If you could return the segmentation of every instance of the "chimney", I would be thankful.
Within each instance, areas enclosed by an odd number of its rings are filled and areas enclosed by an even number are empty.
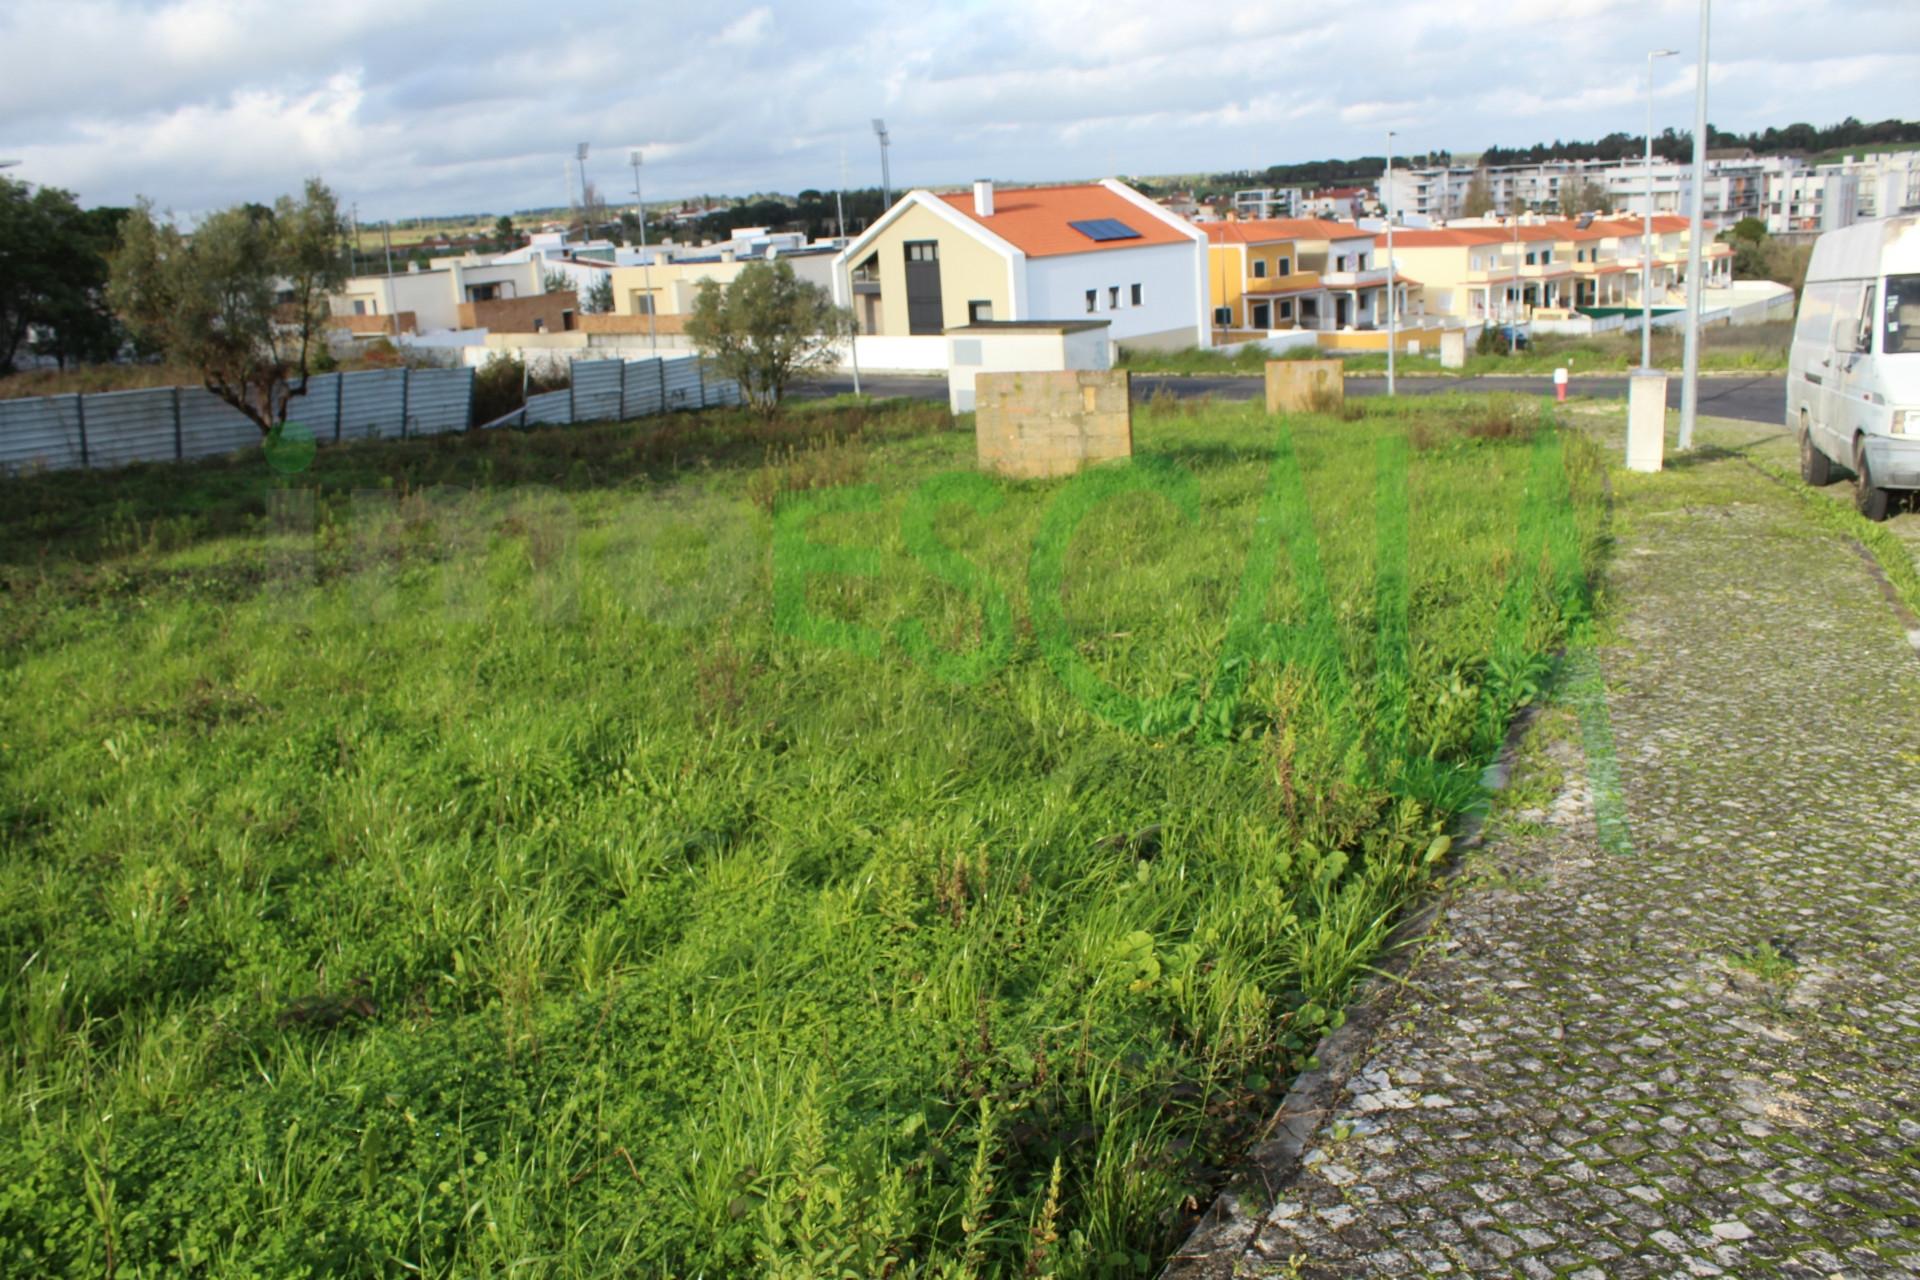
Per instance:
[[[983,218],[991,218],[994,214],[994,189],[992,179],[978,179],[973,183],[974,209],[977,216]]]

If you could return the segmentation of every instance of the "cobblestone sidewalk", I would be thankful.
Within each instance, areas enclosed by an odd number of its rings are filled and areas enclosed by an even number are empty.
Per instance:
[[[1538,723],[1484,847],[1463,874],[1429,949],[1367,1019],[1375,1028],[1329,1110],[1318,1113],[1299,1169],[1264,1206],[1243,1197],[1168,1270],[1176,1277],[1274,1276],[1859,1277],[1920,1275],[1920,662],[1857,554],[1814,530],[1791,496],[1731,460],[1624,486],[1625,528],[1612,580],[1620,628],[1603,655],[1631,847],[1616,855],[1601,851],[1577,731],[1564,707]]]

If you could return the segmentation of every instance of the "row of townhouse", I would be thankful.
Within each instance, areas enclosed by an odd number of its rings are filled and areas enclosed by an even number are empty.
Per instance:
[[[1396,230],[1393,248],[1396,267],[1421,280],[1421,303],[1427,318],[1459,323],[1510,322],[1529,319],[1537,309],[1564,311],[1640,307],[1644,279],[1653,307],[1678,306],[1684,292],[1691,222],[1673,214],[1652,218],[1652,239],[1646,240],[1642,219],[1547,220]],[[1731,284],[1732,248],[1724,243],[1703,245],[1703,286],[1723,289]],[[1375,238],[1384,252],[1386,236]]]
[[[1208,284],[1211,324],[1222,340],[1233,333],[1298,329],[1315,330],[1372,329],[1386,324],[1387,266],[1384,251],[1376,246],[1374,234],[1354,224],[1322,219],[1237,219],[1203,224],[1209,245]],[[1418,282],[1402,278],[1395,281],[1400,315],[1416,313]]]
[[[1726,226],[1744,217],[1761,218],[1773,234],[1831,230],[1858,220],[1920,210],[1920,151],[1863,154],[1812,167],[1795,156],[1759,156],[1731,150],[1709,154],[1702,191],[1703,217]],[[1559,160],[1525,165],[1475,167],[1459,165],[1398,168],[1375,184],[1374,197],[1414,222],[1443,223],[1464,216],[1471,186],[1481,180],[1495,208],[1554,213],[1589,184],[1604,192],[1609,206],[1618,214],[1663,213],[1682,214],[1690,207],[1693,166],[1658,160],[1650,167],[1638,161]]]

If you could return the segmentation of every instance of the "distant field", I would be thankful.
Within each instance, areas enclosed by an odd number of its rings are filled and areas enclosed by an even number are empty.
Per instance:
[[[1435,399],[1278,424],[1250,407],[1139,412],[1136,461],[1071,482],[1000,483],[972,472],[974,441],[937,406],[823,404],[770,428],[739,414],[329,449],[292,481],[247,460],[0,481],[0,1073],[0,1238],[18,1275],[1110,1276],[1150,1274],[1249,1143],[1431,865],[1512,709],[1535,695],[1600,544],[1597,454],[1501,400]],[[1572,474],[1564,526],[1523,513]]]

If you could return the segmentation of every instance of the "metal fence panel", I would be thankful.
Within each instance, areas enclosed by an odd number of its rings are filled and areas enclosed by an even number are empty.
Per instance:
[[[618,419],[622,416],[622,389],[624,362],[617,360],[576,360],[570,362],[573,397],[572,415],[576,422]]]
[[[336,374],[315,375],[309,379],[306,393],[291,400],[287,421],[308,427],[317,443],[330,443],[336,439],[343,378],[348,375]]]
[[[180,388],[182,457],[198,458],[225,454],[260,443],[261,433],[254,422],[212,393],[201,388]]]
[[[176,454],[172,387],[86,395],[83,405],[88,446],[88,466],[113,467],[135,462],[174,461]]]
[[[742,389],[738,381],[731,379],[709,379],[704,384],[705,407],[735,406],[743,403]]]
[[[40,469],[67,469],[81,466],[80,422],[77,396],[54,396],[6,400],[0,400],[0,471],[10,473]]]
[[[660,413],[664,406],[664,362],[657,357],[627,362],[621,414],[622,419],[631,419]]]
[[[348,377],[343,387],[340,438],[344,440],[380,438],[396,438],[402,435],[406,411],[408,370],[403,369],[360,371]]]
[[[474,372],[471,368],[416,370],[412,372],[408,395],[409,432],[425,435],[464,430],[468,425],[472,384]]]
[[[570,392],[565,389],[531,396],[527,398],[524,425],[555,424],[571,424]]]
[[[665,361],[666,377],[666,408],[670,410],[698,409],[703,406],[702,371],[698,358],[682,357]]]

